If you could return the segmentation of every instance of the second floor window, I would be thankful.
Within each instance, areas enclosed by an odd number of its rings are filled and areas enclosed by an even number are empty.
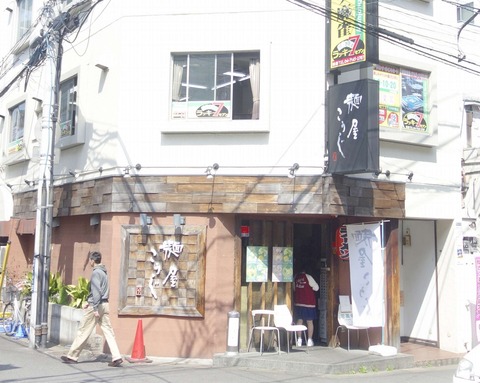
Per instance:
[[[60,134],[60,138],[74,135],[76,130],[77,104],[76,106],[77,86],[77,77],[73,77],[65,81],[60,84],[60,101],[59,116]]]
[[[240,52],[238,53],[224,53],[212,54],[202,53],[173,55],[172,104],[171,118],[176,119],[259,119],[260,101],[260,52]]]
[[[31,25],[32,21],[32,0],[17,0],[18,6],[18,22],[17,39],[20,39],[29,29]]]
[[[11,124],[10,125],[10,137],[7,151],[9,155],[10,154],[17,152],[23,149],[24,145],[24,138],[25,116],[25,102],[22,102],[9,110]]]
[[[11,120],[11,130],[10,141],[13,142],[23,138],[24,136],[24,131],[25,109],[25,101],[10,110]]]

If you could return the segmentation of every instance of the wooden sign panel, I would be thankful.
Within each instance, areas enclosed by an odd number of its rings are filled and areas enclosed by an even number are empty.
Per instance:
[[[149,226],[127,225],[122,227],[122,260],[120,292],[119,315],[159,315],[193,317],[203,317],[205,310],[205,251],[206,226],[183,226],[181,234],[177,233],[174,226]]]

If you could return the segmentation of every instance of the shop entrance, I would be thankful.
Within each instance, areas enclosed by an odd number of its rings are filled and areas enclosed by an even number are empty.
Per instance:
[[[312,264],[312,268],[309,272],[321,287],[318,293],[318,318],[315,324],[314,340],[316,344],[327,344],[327,321],[328,315],[327,311],[328,303],[327,294],[329,282],[328,266],[330,262],[331,244],[328,223],[314,224],[293,223],[287,220],[280,220],[242,219],[239,224],[248,231],[248,236],[241,237],[241,266],[238,270],[237,278],[241,281],[241,286],[237,294],[237,300],[241,317],[241,347],[247,347],[249,329],[251,325],[251,311],[255,309],[272,309],[277,304],[287,304],[293,313],[293,278],[296,272],[296,266],[306,260]],[[291,262],[287,261],[278,263],[279,254],[282,254],[282,258],[287,259],[290,252],[294,255]]]
[[[305,271],[313,277],[319,286],[319,290],[317,293],[317,313],[318,317],[314,324],[314,343],[326,345],[328,343],[327,334],[327,320],[329,273],[328,263],[330,263],[331,247],[329,232],[327,224],[294,224],[294,267],[295,273],[299,272],[297,265],[308,265]]]

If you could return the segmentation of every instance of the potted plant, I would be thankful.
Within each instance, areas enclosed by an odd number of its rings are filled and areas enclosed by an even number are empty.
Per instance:
[[[85,277],[80,277],[76,285],[61,285],[58,278],[51,278],[52,287],[51,288],[52,296],[56,297],[56,301],[51,301],[50,308],[51,317],[49,329],[50,341],[61,344],[69,344],[74,340],[78,327],[79,323],[83,317],[83,306],[87,299],[89,292],[89,282]]]
[[[90,288],[90,283],[85,277],[80,277],[78,280],[77,285],[68,285],[66,291],[70,298],[70,306],[76,308],[83,308],[84,304],[86,301],[89,294]]]

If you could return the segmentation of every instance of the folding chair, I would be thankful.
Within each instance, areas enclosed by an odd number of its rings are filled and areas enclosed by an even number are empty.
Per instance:
[[[336,330],[335,338],[338,339],[337,335],[340,328],[344,328],[347,329],[348,351],[350,350],[350,330],[357,330],[357,339],[359,339],[359,330],[366,330],[367,337],[369,346],[370,346],[370,343],[368,331],[369,327],[367,326],[353,326],[353,314],[349,296],[339,296],[340,301],[338,315],[338,321],[339,325]]]
[[[274,305],[274,313],[275,326],[278,328],[282,328],[286,330],[287,338],[287,353],[289,353],[290,341],[289,336],[289,332],[294,332],[295,336],[295,344],[297,344],[297,332],[303,332],[305,339],[305,343],[307,340],[307,327],[303,325],[297,325],[293,324],[293,318],[291,313],[287,305]],[[308,353],[308,347],[307,350]]]
[[[250,332],[248,347],[248,352],[250,349],[254,333],[254,331],[260,331],[260,353],[263,354],[263,340],[265,331],[271,331],[276,334],[277,338],[278,350],[277,349],[279,355],[280,351],[280,338],[279,329],[274,326],[273,322],[274,310],[262,310],[252,310],[252,326]],[[272,334],[272,336],[270,340],[274,339]]]

